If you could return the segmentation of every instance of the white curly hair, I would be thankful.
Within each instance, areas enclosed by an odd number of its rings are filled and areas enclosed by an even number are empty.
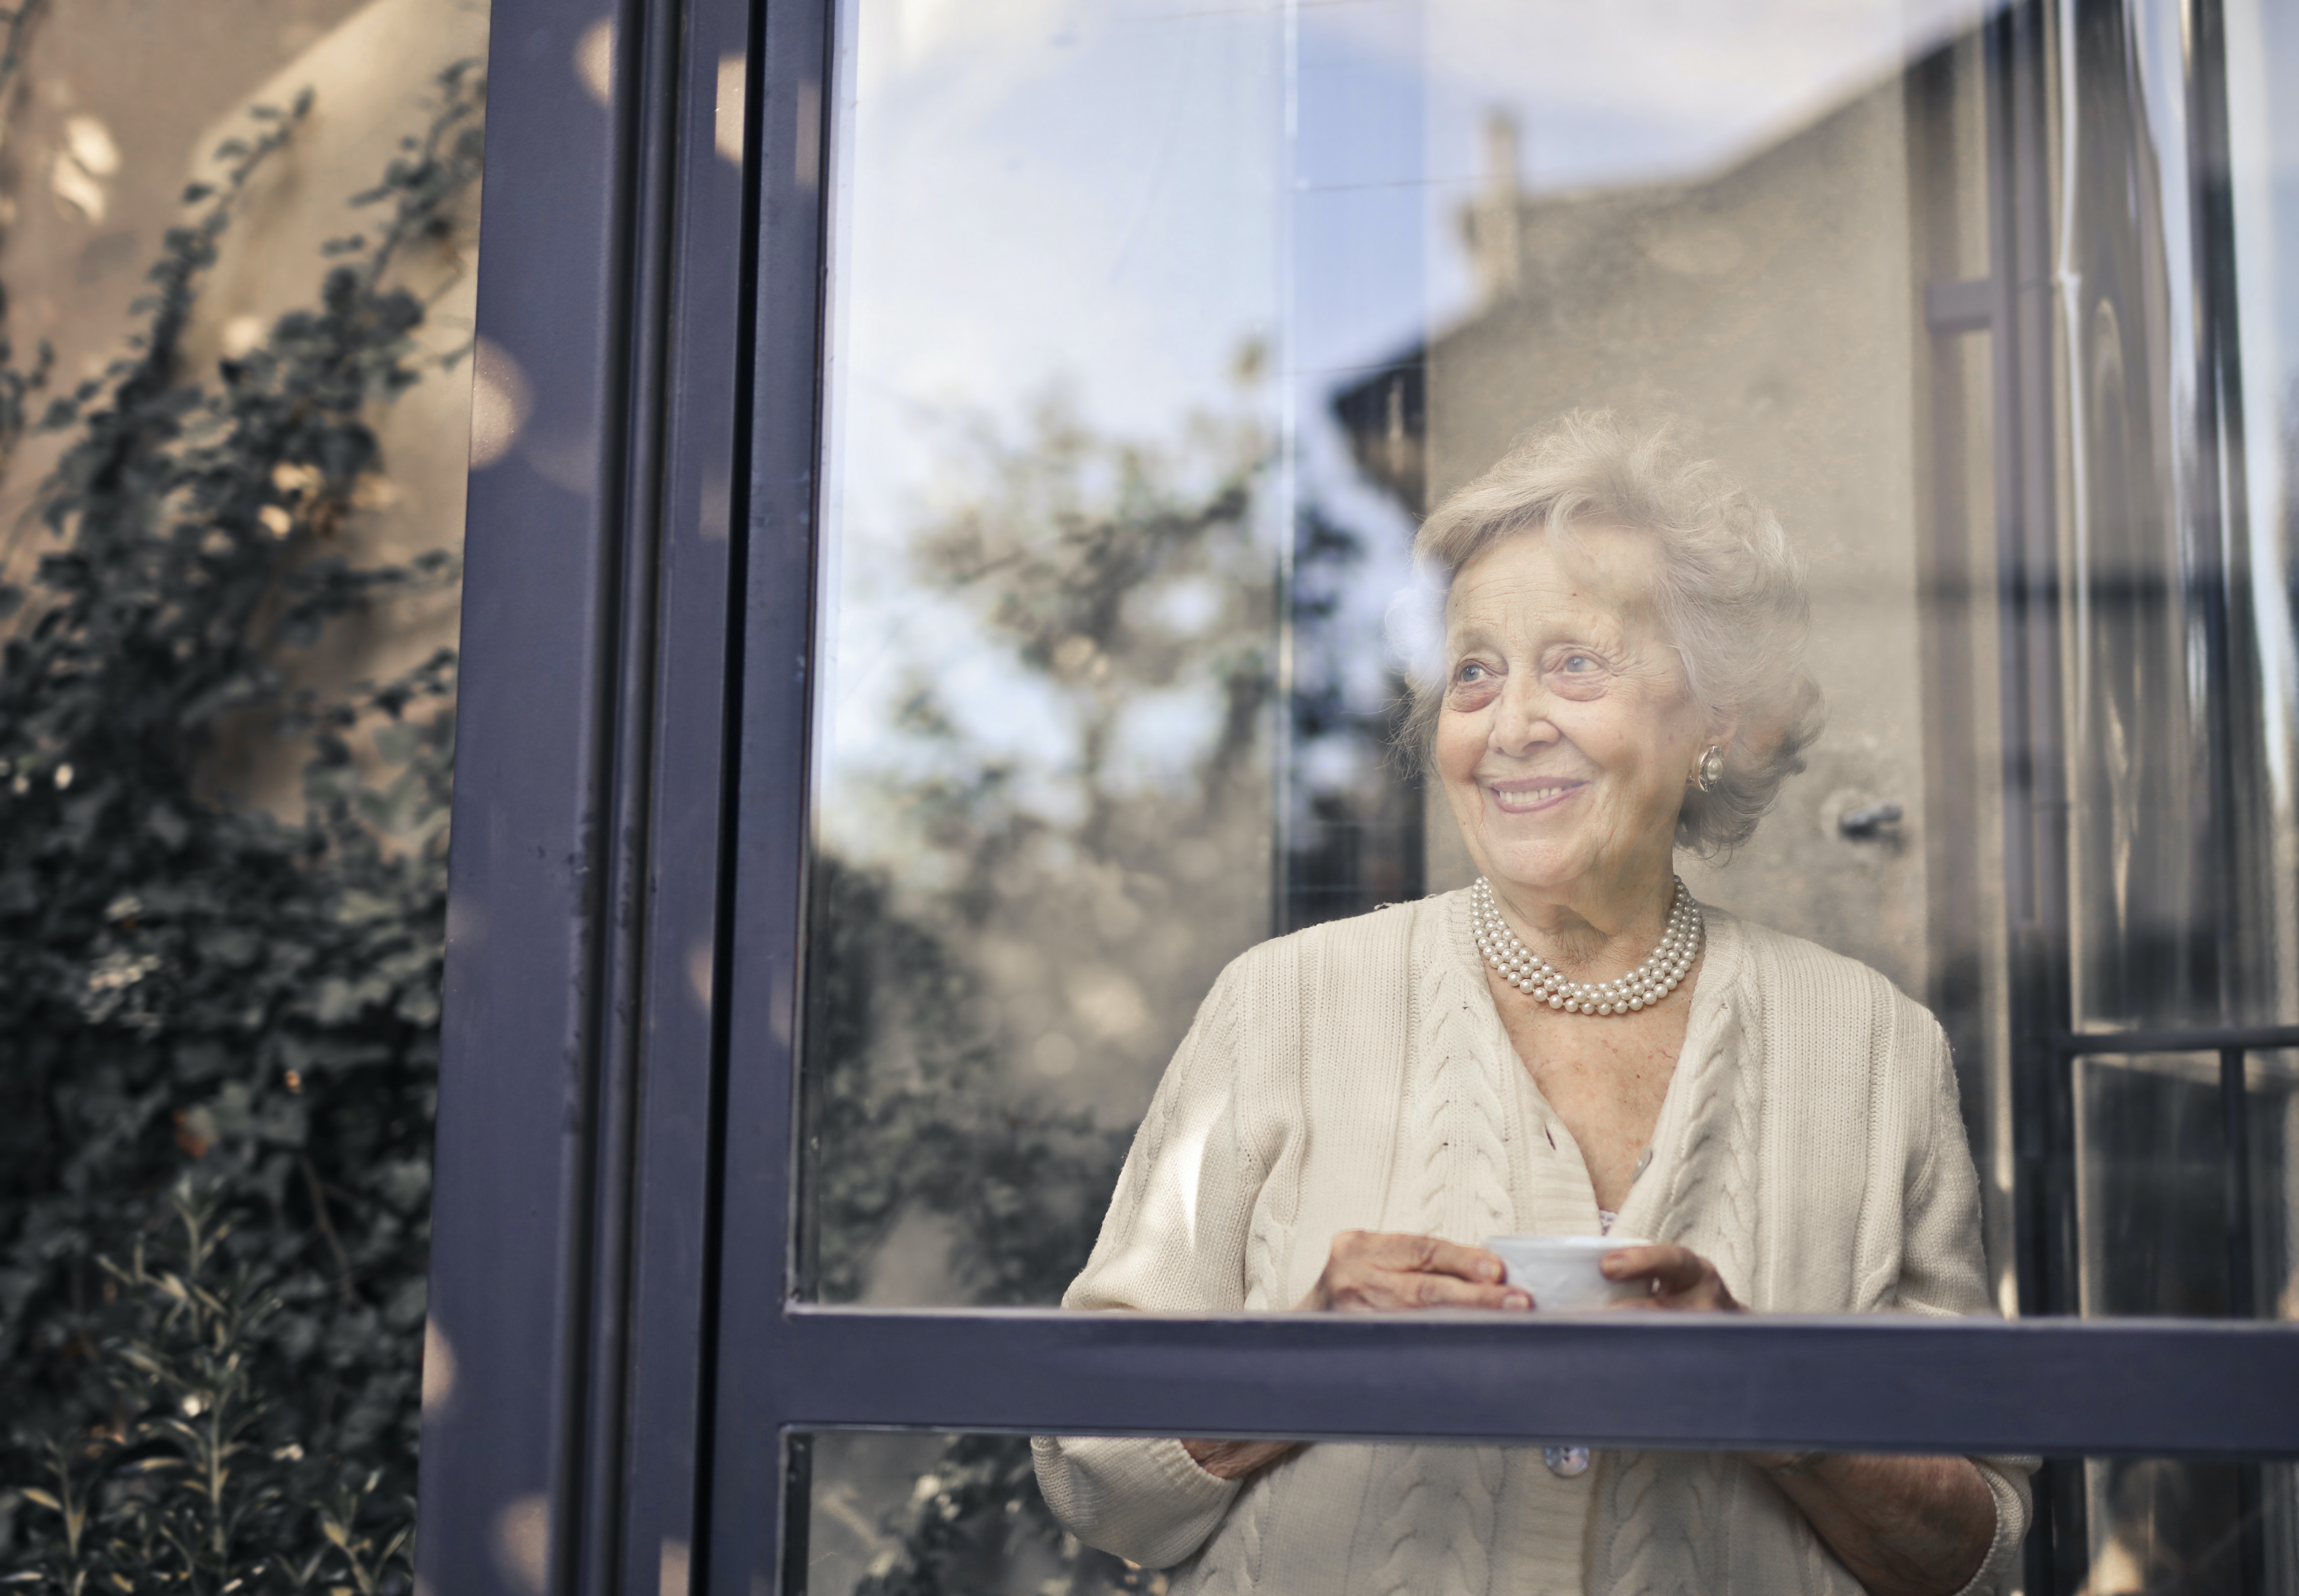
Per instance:
[[[1502,539],[1538,530],[1563,538],[1576,526],[1608,526],[1650,533],[1662,554],[1655,606],[1681,657],[1689,689],[1701,708],[1738,722],[1717,783],[1706,793],[1688,786],[1677,825],[1677,844],[1706,856],[1726,855],[1747,840],[1825,723],[1822,694],[1803,661],[1809,606],[1799,560],[1776,518],[1714,462],[1687,455],[1667,428],[1632,430],[1607,412],[1574,412],[1515,445],[1491,469],[1447,498],[1423,522],[1415,543],[1415,562],[1437,617],[1458,573],[1481,552]],[[1440,642],[1414,651],[1411,710],[1400,731],[1400,746],[1424,765],[1431,756],[1446,679],[1441,621],[1415,629]]]

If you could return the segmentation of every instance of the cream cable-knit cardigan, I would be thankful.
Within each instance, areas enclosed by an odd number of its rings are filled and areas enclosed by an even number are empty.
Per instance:
[[[1288,1309],[1307,1294],[1342,1229],[1427,1233],[1473,1244],[1495,1233],[1597,1234],[1598,1206],[1577,1145],[1531,1084],[1502,1027],[1471,936],[1465,891],[1299,932],[1249,950],[1223,973],[1168,1068],[1136,1138],[1088,1266],[1063,1299],[1068,1309],[1216,1313]],[[1693,993],[1686,1041],[1643,1169],[1617,1219],[1619,1233],[1684,1243],[1713,1260],[1737,1299],[1759,1311],[1986,1313],[1977,1191],[1942,1032],[1929,1014],[1866,966],[1709,909],[1707,952]],[[1181,1565],[1172,1592],[1313,1592],[1319,1596],[1858,1592],[1861,1588],[1768,1476],[1731,1455],[1606,1451],[1580,1477],[1559,1477],[1537,1449],[1311,1444],[1241,1484],[1206,1474],[1174,1439],[1039,1438],[1036,1466],[1048,1503],[1083,1541],[1151,1567]],[[2028,1459],[1979,1460],[1997,1508],[1996,1534],[1970,1592],[1992,1590],[2015,1558],[2029,1516]]]

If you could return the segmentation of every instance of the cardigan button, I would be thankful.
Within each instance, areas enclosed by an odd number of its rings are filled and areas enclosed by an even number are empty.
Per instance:
[[[1586,1473],[1591,1466],[1592,1455],[1589,1448],[1581,1445],[1549,1445],[1543,1448],[1543,1459],[1551,1473],[1561,1478],[1575,1478]]]

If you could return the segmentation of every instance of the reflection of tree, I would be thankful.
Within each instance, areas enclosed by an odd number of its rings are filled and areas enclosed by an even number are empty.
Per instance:
[[[1365,581],[1372,534],[1351,528],[1310,502],[1297,519],[1291,597],[1294,666],[1288,712],[1291,737],[1282,929],[1294,929],[1420,896],[1423,883],[1422,798],[1418,772],[1396,742],[1409,704],[1406,683],[1384,649],[1368,648],[1364,618],[1350,604]]]
[[[946,1117],[1043,1100],[1094,1106],[1104,1123],[1129,1126],[1188,1017],[1222,964],[1267,931],[1268,815],[1263,741],[1273,583],[1250,520],[1259,446],[1241,428],[1198,424],[1172,454],[1096,438],[1058,403],[1045,404],[1018,444],[979,432],[938,510],[909,543],[907,603],[933,604],[955,619],[903,679],[884,769],[833,771],[832,804],[871,818],[849,859],[827,859],[815,901],[809,1057],[825,1084],[823,1140],[826,1174],[848,1193],[820,1230],[826,1296],[864,1290],[871,1245],[911,1207],[959,1218],[925,1196],[895,1198],[897,1171],[842,1140],[887,1121],[891,1092],[936,1099],[937,1147],[963,1162],[983,1147]],[[953,1247],[967,1288],[1003,1302],[1032,1299],[974,1236],[959,1233]],[[909,1131],[866,1137],[901,1161],[900,1182],[924,1179]],[[1040,1279],[1035,1301],[1054,1301],[1064,1276]],[[1005,735],[1018,716],[1032,720],[1027,737]]]
[[[1018,443],[978,432],[959,480],[908,547],[909,592],[962,618],[967,660],[916,660],[902,688],[892,772],[832,781],[832,802],[869,806],[871,862],[824,852],[813,879],[808,1010],[818,1280],[826,1301],[935,1295],[888,1263],[887,1237],[924,1222],[942,1236],[950,1292],[981,1303],[1052,1303],[1084,1259],[1139,1107],[1219,967],[1267,932],[1271,869],[1265,729],[1274,594],[1268,551],[1255,537],[1253,486],[1265,450],[1246,428],[1199,422],[1169,452],[1110,442],[1050,402]],[[1039,1499],[1022,1439],[963,1436],[946,1450],[866,1584],[874,1592],[979,1592],[1059,1576],[1061,1589],[1142,1588],[1120,1564],[1070,1542]],[[1000,718],[1021,711],[1045,721],[1028,740],[1000,737]]]
[[[1254,739],[1268,675],[1258,645],[1268,630],[1269,585],[1249,536],[1250,444],[1202,427],[1193,441],[1214,478],[1195,494],[1171,482],[1174,464],[1142,448],[1097,441],[1057,403],[1041,410],[1035,436],[1023,450],[1006,452],[991,440],[993,497],[963,505],[917,541],[920,570],[932,584],[970,601],[989,636],[1008,645],[1019,663],[1062,686],[1074,709],[1076,781],[1087,805],[1071,840],[1088,855],[1112,859],[1124,852],[1122,797],[1110,766],[1125,711],[1140,694],[1198,682],[1218,690],[1224,712],[1212,745],[1195,750],[1207,810],[1227,800]],[[922,685],[917,702],[923,721],[934,690]]]
[[[942,511],[911,544],[918,583],[961,607],[982,653],[1003,657],[1033,707],[1050,695],[1065,753],[1050,761],[984,745],[981,727],[945,686],[951,660],[917,661],[901,719],[913,748],[938,776],[901,781],[896,795],[956,883],[949,906],[973,927],[996,927],[998,902],[1085,896],[1103,943],[1131,945],[1141,927],[1141,894],[1174,874],[1179,841],[1238,842],[1216,835],[1243,812],[1259,827],[1260,774],[1251,758],[1269,680],[1271,576],[1249,525],[1257,445],[1241,429],[1195,425],[1178,456],[1095,438],[1057,401],[1040,408],[1030,436],[1018,445],[977,433],[974,464]],[[1143,712],[1163,710],[1183,729],[1141,724]]]
[[[809,1054],[821,1062],[809,1112],[826,1153],[814,1174],[819,1293],[828,1300],[852,1300],[874,1248],[905,1213],[920,1208],[949,1220],[959,1276],[977,1302],[1033,1304],[1058,1294],[1088,1251],[1124,1149],[1123,1137],[1075,1113],[1030,1110],[1003,1101],[997,1054],[978,1028],[953,1019],[975,1009],[981,982],[934,933],[893,908],[886,877],[825,859],[815,874],[815,971],[809,982]]]

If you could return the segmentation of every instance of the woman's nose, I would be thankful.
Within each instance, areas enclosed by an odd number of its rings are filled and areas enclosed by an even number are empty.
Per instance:
[[[1508,682],[1500,699],[1492,734],[1494,744],[1501,752],[1516,755],[1555,741],[1560,734],[1549,716],[1549,696],[1525,673],[1518,673]]]

